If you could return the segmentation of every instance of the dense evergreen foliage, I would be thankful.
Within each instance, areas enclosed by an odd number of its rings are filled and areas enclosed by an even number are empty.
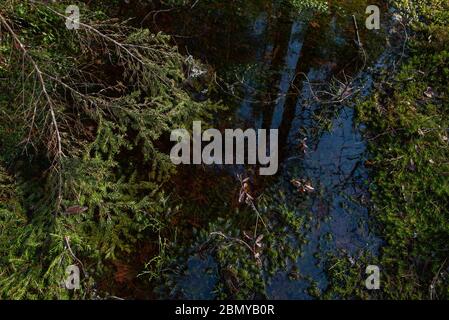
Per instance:
[[[136,243],[143,238],[156,243],[163,240],[165,216],[170,214],[170,206],[161,188],[170,177],[174,169],[166,153],[158,147],[157,142],[166,139],[171,129],[187,126],[195,119],[206,119],[219,107],[215,103],[195,101],[188,89],[189,71],[196,62],[181,55],[168,37],[142,29],[135,29],[94,10],[86,17],[89,7],[82,7],[84,14],[80,30],[74,31],[65,29],[64,11],[67,3],[49,6],[32,2],[8,1],[2,3],[0,20],[2,29],[0,71],[2,92],[0,97],[2,162],[2,184],[0,259],[1,263],[0,282],[1,296],[5,298],[67,298],[67,291],[60,286],[67,265],[78,264],[84,274],[82,289],[75,295],[86,298],[93,297],[98,288],[95,281],[109,275],[108,262],[135,251]]]

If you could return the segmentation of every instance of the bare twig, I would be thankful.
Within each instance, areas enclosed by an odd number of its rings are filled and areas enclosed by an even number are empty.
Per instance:
[[[54,103],[48,92],[46,88],[46,84],[43,77],[43,73],[33,58],[29,53],[5,18],[0,13],[0,21],[4,26],[7,30],[15,42],[17,47],[21,50],[23,54],[31,64],[36,74],[47,103],[51,117],[52,125],[53,125],[56,137],[57,150],[55,154],[55,158],[58,158],[64,155],[62,149],[61,136],[58,124],[56,119],[55,108]]]
[[[222,237],[228,241],[236,242],[241,244],[243,245],[250,250],[250,251],[259,264],[261,263],[260,256],[260,254],[256,252],[255,248],[253,248],[246,242],[245,241],[238,238],[230,237],[221,232],[212,232],[211,231],[210,236],[218,236]]]
[[[64,242],[66,247],[70,254],[80,265],[82,269],[84,274],[87,276],[87,274],[85,270],[84,266],[81,260],[79,260],[73,252],[70,245],[70,238],[69,236],[65,236],[64,238]]]

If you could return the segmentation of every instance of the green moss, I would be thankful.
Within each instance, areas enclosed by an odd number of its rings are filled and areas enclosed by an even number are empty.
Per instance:
[[[448,4],[440,1],[417,2],[412,11],[409,6],[402,14],[410,17],[410,30],[409,55],[395,75],[383,75],[378,81],[379,87],[371,98],[357,106],[358,120],[368,125],[370,132],[368,136],[373,179],[370,189],[374,205],[371,212],[378,220],[380,227],[378,232],[386,241],[382,248],[379,262],[382,267],[382,281],[381,297],[388,299],[447,299],[449,283],[447,253],[447,244],[449,240],[449,177],[449,147],[448,143],[449,113],[449,94],[447,66],[449,62],[447,35],[449,30],[447,16]],[[337,261],[332,271],[332,291],[342,297],[368,298],[367,292],[360,291],[359,281],[366,277],[360,273],[363,265],[351,266],[344,259]],[[400,9],[407,1],[396,1]]]

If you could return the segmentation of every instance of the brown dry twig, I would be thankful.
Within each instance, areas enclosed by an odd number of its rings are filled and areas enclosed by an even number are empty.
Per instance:
[[[39,67],[24,45],[20,40],[17,35],[4,16],[0,13],[0,22],[6,29],[14,41],[16,45],[14,47],[22,51],[23,55],[29,62],[32,66],[37,77],[39,83],[41,87],[43,93],[46,100],[46,105],[49,109],[52,124],[54,132],[54,136],[55,142],[51,141],[56,144],[56,152],[54,152],[55,160],[65,155],[64,154],[62,148],[61,135],[56,117],[54,100],[50,96],[47,90],[46,83],[44,79],[44,74]],[[33,116],[33,122],[34,120],[34,114]]]

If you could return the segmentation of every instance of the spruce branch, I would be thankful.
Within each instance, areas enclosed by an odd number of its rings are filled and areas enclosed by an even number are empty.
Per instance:
[[[53,100],[50,96],[47,90],[45,81],[43,77],[43,73],[38,65],[34,59],[29,53],[12,28],[4,16],[0,13],[0,21],[7,30],[13,39],[16,44],[16,48],[20,49],[22,51],[23,55],[31,64],[34,70],[46,100],[46,106],[48,106],[55,135],[56,142],[56,146],[55,159],[57,159],[64,155],[62,148],[61,136],[58,123],[56,119],[55,108]],[[34,124],[35,113],[34,111],[33,118],[33,122]]]

